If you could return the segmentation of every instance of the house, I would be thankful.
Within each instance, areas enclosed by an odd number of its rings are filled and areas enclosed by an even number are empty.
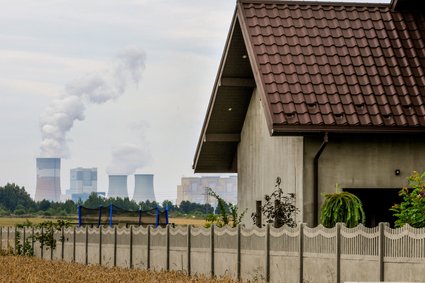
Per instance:
[[[274,191],[276,176],[281,177],[284,190],[295,193],[300,213],[297,220],[313,225],[318,223],[323,193],[334,192],[337,183],[342,190],[352,191],[363,200],[370,225],[390,219],[391,213],[387,210],[397,199],[397,190],[406,185],[406,178],[414,170],[425,170],[425,17],[422,1],[400,0],[388,4],[239,0],[237,4],[196,151],[193,167],[197,173],[238,173],[238,204],[241,210],[248,208],[248,214],[255,211],[265,194]],[[248,216],[246,224],[252,223]]]

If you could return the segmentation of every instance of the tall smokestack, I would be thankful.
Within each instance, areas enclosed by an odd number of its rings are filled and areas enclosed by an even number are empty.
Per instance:
[[[117,197],[124,198],[128,197],[127,184],[127,175],[109,175],[109,180],[108,197]]]
[[[36,158],[37,176],[35,198],[36,201],[40,201],[44,199],[57,202],[60,201],[61,192],[60,183],[60,172],[61,162],[60,158]]]
[[[153,184],[154,175],[152,174],[135,174],[135,185],[133,199],[135,201],[138,203],[140,202],[144,202],[148,200],[151,201],[155,201],[154,187]]]

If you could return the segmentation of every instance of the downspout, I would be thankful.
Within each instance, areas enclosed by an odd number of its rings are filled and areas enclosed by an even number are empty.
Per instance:
[[[314,192],[313,207],[313,227],[315,227],[318,225],[319,211],[319,159],[328,142],[328,134],[329,133],[325,132],[322,143],[314,158],[313,165],[314,174],[313,187]]]

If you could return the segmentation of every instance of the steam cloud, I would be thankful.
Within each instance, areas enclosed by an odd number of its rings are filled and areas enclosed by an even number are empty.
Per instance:
[[[135,48],[129,48],[120,53],[110,67],[102,72],[86,75],[84,78],[76,80],[68,84],[65,88],[65,92],[59,98],[54,100],[40,117],[40,128],[42,137],[41,148],[41,157],[69,157],[69,151],[66,136],[73,126],[75,121],[81,121],[85,119],[84,115],[86,106],[92,104],[101,104],[118,98],[124,93],[129,83],[133,83],[138,84],[141,78],[142,71],[144,70],[145,55],[143,51]]]
[[[142,167],[146,162],[150,160],[150,155],[139,147],[133,144],[126,143],[114,146],[112,150],[112,161],[110,166],[106,170],[109,175],[129,175],[134,173],[138,169]]]

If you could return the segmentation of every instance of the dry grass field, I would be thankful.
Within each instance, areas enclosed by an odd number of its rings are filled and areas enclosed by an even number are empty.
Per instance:
[[[0,226],[14,226],[17,224],[21,224],[28,220],[33,223],[36,224],[40,223],[47,220],[54,220],[57,218],[52,218],[30,217],[24,218],[10,217],[0,217]],[[168,223],[173,223],[177,225],[187,225],[202,226],[205,224],[205,220],[201,219],[187,218],[170,218]],[[77,222],[76,218],[75,220],[71,220],[71,222]]]
[[[101,283],[116,282],[145,282],[149,283],[176,282],[199,282],[226,283],[237,282],[230,279],[223,278],[211,279],[204,277],[189,277],[179,272],[158,272],[120,268],[110,268],[91,265],[88,266],[74,263],[69,263],[57,261],[48,261],[32,257],[12,256],[0,256],[0,282],[47,282],[51,283],[58,282],[70,282]]]

